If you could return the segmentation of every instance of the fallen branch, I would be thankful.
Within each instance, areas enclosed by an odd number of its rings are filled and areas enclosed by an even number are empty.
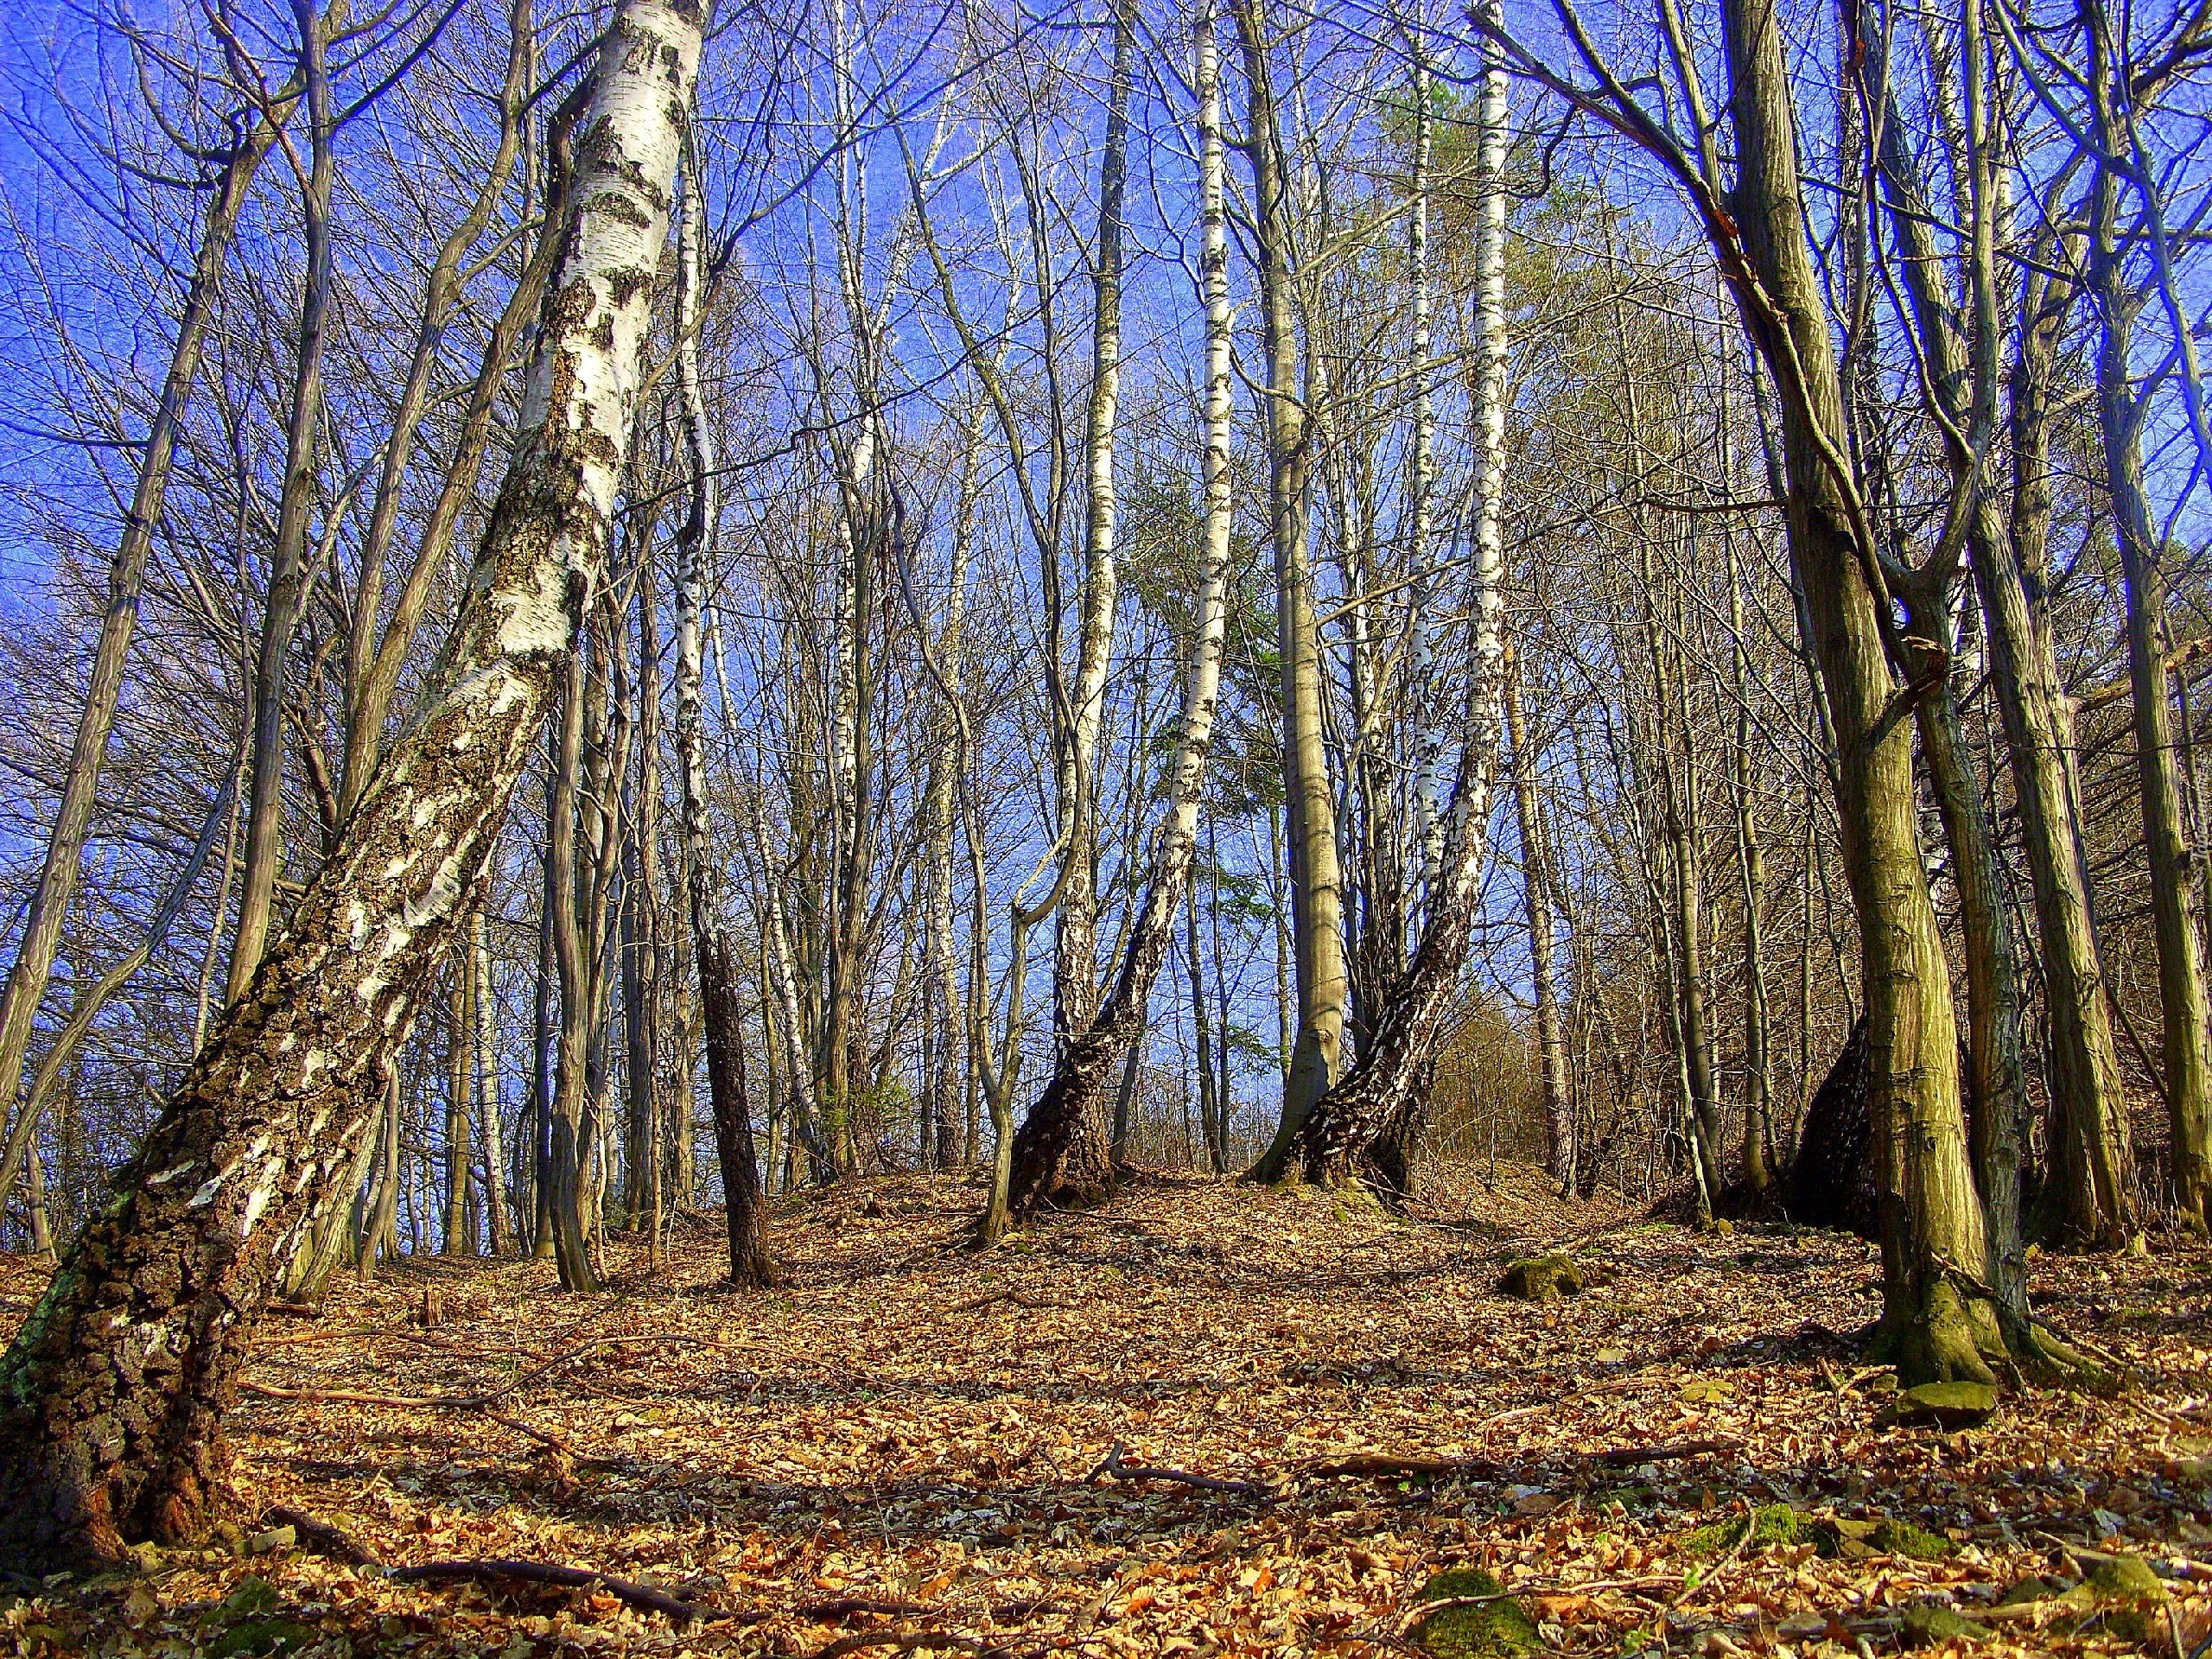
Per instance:
[[[442,1582],[462,1580],[512,1580],[573,1588],[601,1589],[639,1610],[659,1612],[681,1622],[709,1617],[702,1609],[659,1590],[593,1571],[522,1560],[486,1560],[429,1562],[387,1569],[387,1577],[402,1582]]]
[[[603,1348],[645,1343],[664,1343],[668,1338],[658,1335],[603,1338],[574,1347],[521,1374],[498,1389],[470,1395],[394,1395],[350,1390],[296,1389],[246,1381],[238,1383],[241,1391],[261,1397],[315,1403],[353,1403],[408,1409],[482,1409],[515,1394],[576,1357]]]
[[[838,1638],[817,1651],[811,1659],[840,1659],[843,1656],[875,1649],[892,1649],[907,1652],[931,1649],[956,1651],[981,1655],[988,1651],[982,1642],[975,1638],[942,1633],[872,1633]]]
[[[1262,1502],[1274,1503],[1278,1495],[1273,1488],[1254,1482],[1223,1478],[1172,1469],[1129,1465],[1122,1460],[1125,1445],[1116,1441],[1103,1460],[1086,1475],[1083,1484],[1089,1484],[1103,1476],[1122,1481],[1157,1480],[1184,1484],[1204,1491],[1256,1498]]]
[[[1484,1605],[1518,1599],[1516,1592],[1499,1592],[1482,1595],[1446,1597],[1419,1604],[1402,1617],[1397,1634],[1402,1637],[1407,1636],[1420,1624],[1434,1614],[1460,1607]]]
[[[900,1600],[889,1600],[862,1598],[842,1598],[805,1605],[796,1610],[798,1617],[817,1623],[831,1623],[861,1613],[893,1617],[935,1616],[943,1611],[936,1606]]]
[[[379,1569],[382,1564],[376,1556],[337,1529],[298,1510],[281,1506],[270,1509],[264,1516],[264,1525],[271,1529],[290,1526],[302,1548],[356,1567]]]
[[[1048,1298],[1033,1296],[1017,1290],[1001,1289],[954,1304],[946,1311],[953,1313],[973,1311],[1001,1301],[1007,1301],[1029,1311],[1068,1307],[1069,1303]]]
[[[1490,1481],[1510,1479],[1522,1471],[1518,1465],[1485,1459],[1453,1459],[1358,1452],[1336,1459],[1307,1465],[1296,1471],[1300,1478],[1442,1476]],[[1625,1447],[1574,1454],[1580,1462],[1594,1467],[1623,1468],[1723,1452],[1737,1449],[1741,1442],[1726,1440],[1700,1440],[1662,1445]]]
[[[1631,1467],[1648,1463],[1677,1460],[1735,1451],[1742,1442],[1735,1440],[1707,1439],[1658,1446],[1618,1448],[1594,1453],[1580,1454],[1586,1460],[1605,1467]]]

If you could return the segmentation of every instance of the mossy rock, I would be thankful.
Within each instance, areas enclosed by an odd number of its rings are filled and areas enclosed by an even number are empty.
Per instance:
[[[1950,1430],[1977,1427],[1995,1412],[1999,1400],[1998,1391],[1989,1385],[1970,1382],[1929,1382],[1903,1390],[1878,1416],[1877,1424],[1883,1427],[1933,1427]]]
[[[1462,1605],[1441,1608],[1426,1616],[1408,1633],[1412,1643],[1435,1659],[1518,1659],[1543,1650],[1532,1618],[1520,1601],[1506,1593],[1498,1580],[1486,1570],[1465,1567],[1433,1574],[1420,1592],[1421,1604],[1466,1599]]]
[[[1888,1516],[1878,1516],[1869,1521],[1859,1521],[1838,1517],[1827,1523],[1839,1541],[1840,1553],[1847,1558],[1862,1560],[1879,1555],[1902,1556],[1918,1560],[1937,1560],[1952,1555],[1955,1548],[1948,1540],[1910,1523]]]
[[[2139,1557],[2122,1554],[2098,1561],[2083,1581],[2069,1587],[2047,1578],[2029,1580],[2005,1593],[1999,1605],[2016,1605],[2031,1602],[2051,1602],[2066,1610],[2056,1628],[2071,1633],[2086,1631],[2092,1627],[2130,1643],[2146,1643],[2158,1641],[2166,1635],[2166,1615],[2171,1604],[2169,1591],[2149,1566]]]
[[[1980,1643],[1990,1639],[1988,1629],[1938,1603],[1917,1602],[1909,1605],[1903,1612],[1903,1635],[1906,1646],[1916,1648],[1939,1645],[1952,1642]]]
[[[1700,1559],[1716,1557],[1741,1550],[1745,1553],[1775,1545],[1812,1542],[1824,1556],[1834,1553],[1834,1535],[1818,1522],[1784,1503],[1758,1507],[1750,1516],[1735,1515],[1685,1535],[1679,1547],[1684,1554]],[[1747,1527],[1751,1530],[1749,1540],[1745,1539]]]
[[[1585,1281],[1573,1262],[1563,1254],[1518,1259],[1510,1266],[1497,1286],[1502,1295],[1535,1303],[1581,1294]]]

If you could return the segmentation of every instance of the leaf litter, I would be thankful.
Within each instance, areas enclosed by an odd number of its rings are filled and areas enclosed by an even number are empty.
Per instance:
[[[963,1176],[897,1176],[799,1195],[776,1205],[773,1238],[790,1279],[769,1294],[718,1288],[718,1217],[680,1217],[666,1273],[648,1278],[642,1240],[608,1239],[609,1294],[556,1295],[550,1262],[414,1260],[369,1284],[337,1280],[317,1318],[268,1320],[232,1421],[238,1520],[201,1549],[143,1551],[144,1570],[0,1599],[0,1640],[23,1655],[679,1654],[1270,1655],[1671,1654],[2190,1653],[2212,1635],[2212,1251],[2179,1243],[2145,1260],[2040,1255],[2032,1265],[2039,1312],[2127,1363],[2137,1384],[2120,1399],[2013,1391],[1986,1425],[1954,1433],[1878,1426],[1893,1376],[1857,1366],[1854,1336],[1878,1311],[1878,1262],[1860,1239],[1782,1229],[1705,1236],[1608,1201],[1560,1206],[1535,1169],[1447,1166],[1409,1218],[1313,1191],[1164,1178],[976,1255],[963,1248],[980,1189]],[[1581,1294],[1533,1304],[1499,1293],[1506,1268],[1542,1253],[1572,1256]],[[0,1275],[8,1321],[20,1320],[43,1270],[16,1260]]]

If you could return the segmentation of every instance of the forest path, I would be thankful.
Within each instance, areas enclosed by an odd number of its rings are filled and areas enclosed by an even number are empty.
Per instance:
[[[1533,1169],[1448,1167],[1412,1221],[1322,1195],[1172,1178],[1047,1224],[982,1259],[958,1248],[980,1190],[960,1177],[895,1177],[778,1203],[771,1229],[790,1282],[766,1295],[718,1291],[715,1218],[684,1217],[664,1276],[649,1281],[632,1240],[610,1241],[613,1290],[589,1299],[556,1294],[549,1262],[428,1262],[334,1287],[321,1319],[270,1319],[233,1423],[245,1532],[276,1506],[332,1524],[385,1563],[519,1558],[652,1583],[728,1618],[681,1628],[603,1592],[497,1583],[404,1584],[285,1547],[163,1552],[149,1578],[55,1589],[0,1614],[19,1650],[498,1653],[571,1649],[819,1654],[861,1635],[965,1637],[944,1650],[1146,1655],[1393,1652],[1429,1573],[1467,1561],[1499,1572],[1560,1652],[1637,1653],[1667,1618],[1672,1650],[1849,1652],[1895,1647],[1901,1606],[1934,1593],[1972,1610],[2076,1549],[2139,1551],[2174,1573],[2175,1620],[2190,1647],[2212,1626],[2212,1253],[2037,1260],[2037,1300],[2060,1325],[2127,1358],[2145,1383],[2121,1401],[2016,1396],[1984,1427],[1956,1434],[1877,1428],[1848,1337],[1877,1311],[1878,1263],[1859,1239],[1775,1231],[1703,1237],[1608,1202],[1560,1207]],[[1749,1503],[1910,1522],[1950,1546],[1944,1560],[1919,1561],[1858,1541],[1830,1558],[1804,1542],[1699,1556],[1688,1535]],[[2170,1649],[2164,1618],[2133,1647],[2107,1618],[2075,1637],[2034,1612],[1999,1618],[1986,1652]],[[1591,1281],[1582,1296],[1538,1307],[1494,1294],[1504,1262],[1539,1249],[1572,1249]],[[1255,1488],[1087,1478],[1118,1444],[1124,1460]],[[1357,1452],[1460,1465],[1394,1477],[1320,1472]],[[27,1306],[35,1270],[16,1262],[0,1279],[10,1321]],[[443,1322],[419,1323],[425,1287],[435,1287]],[[487,1408],[435,1404],[503,1391]]]

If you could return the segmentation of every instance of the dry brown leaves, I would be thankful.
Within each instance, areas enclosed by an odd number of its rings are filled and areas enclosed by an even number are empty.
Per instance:
[[[1876,1312],[1876,1262],[1859,1240],[1770,1233],[1702,1238],[1605,1205],[1556,1207],[1533,1171],[1464,1169],[1409,1223],[1318,1195],[1173,1180],[1049,1223],[984,1258],[959,1248],[979,1190],[958,1178],[897,1178],[780,1205],[773,1236],[791,1280],[769,1295],[718,1290],[714,1220],[687,1218],[662,1279],[620,1239],[609,1247],[618,1288],[594,1299],[556,1294],[550,1262],[435,1262],[335,1290],[320,1321],[270,1320],[250,1380],[296,1397],[247,1396],[234,1417],[243,1531],[285,1506],[335,1528],[386,1566],[502,1559],[587,1569],[697,1605],[696,1621],[639,1610],[601,1585],[402,1581],[299,1548],[164,1553],[146,1576],[54,1588],[0,1615],[0,1639],[24,1652],[555,1653],[1390,1654],[1430,1573],[1472,1562],[1522,1592],[1557,1651],[1852,1654],[1894,1649],[1899,1609],[1931,1595],[1971,1610],[2085,1547],[2140,1550],[2168,1572],[2185,1648],[2212,1630],[2212,1501],[2202,1459],[2212,1452],[2212,1254],[2037,1261],[2038,1299],[2050,1319],[2126,1357],[2144,1382],[2124,1400],[2015,1396],[1989,1427],[1963,1434],[1877,1431],[1847,1338]],[[1732,1510],[1770,1503],[1908,1519],[1954,1541],[1949,1560],[1821,1559],[1794,1545],[1690,1560],[1683,1535]],[[1492,1294],[1503,1261],[1539,1248],[1574,1249],[1592,1285],[1572,1303],[1534,1308]],[[2021,1618],[1996,1620],[1980,1654],[2134,1650],[2107,1630],[2063,1638]],[[1091,1476],[1118,1442],[1122,1465],[1186,1471],[1257,1491]],[[1465,1466],[1402,1477],[1313,1473],[1364,1453]],[[440,1284],[448,1322],[426,1331],[411,1322],[426,1280]],[[489,1409],[313,1399],[330,1395],[498,1402]],[[30,1288],[19,1264],[0,1275],[11,1322]],[[1725,1446],[1646,1464],[1592,1453]]]

